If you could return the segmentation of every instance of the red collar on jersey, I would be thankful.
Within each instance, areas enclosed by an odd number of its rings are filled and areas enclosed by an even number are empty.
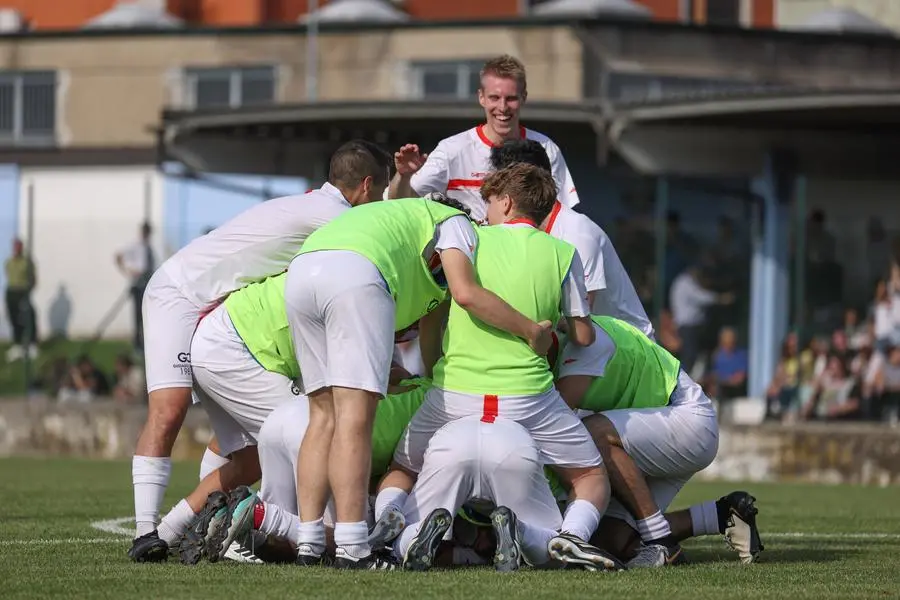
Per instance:
[[[486,124],[481,124],[476,127],[476,131],[478,136],[483,143],[492,148],[500,146],[494,144],[484,131]],[[519,129],[521,138],[525,140],[527,131],[525,127],[520,125]]]
[[[558,199],[554,204],[553,208],[550,213],[545,222],[546,224],[542,231],[549,233],[552,229],[554,225],[562,206],[560,201]]]
[[[537,225],[532,219],[525,217],[519,217],[505,222],[504,225],[522,224],[526,224],[536,229],[537,229]]]

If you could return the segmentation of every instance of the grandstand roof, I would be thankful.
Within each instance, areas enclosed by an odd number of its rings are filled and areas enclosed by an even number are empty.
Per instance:
[[[846,7],[834,7],[814,14],[793,28],[798,30],[833,33],[845,33],[849,32],[863,34],[894,35],[894,31],[885,25],[867,16],[852,8]]]

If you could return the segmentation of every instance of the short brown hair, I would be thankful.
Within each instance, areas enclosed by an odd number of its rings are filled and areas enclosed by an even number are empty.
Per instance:
[[[484,180],[481,187],[481,195],[486,201],[492,196],[510,196],[516,212],[521,215],[530,218],[539,224],[550,214],[557,197],[557,187],[553,178],[550,173],[539,167],[525,163],[516,163],[508,167],[491,173]]]
[[[527,87],[526,72],[524,64],[516,58],[507,54],[505,54],[489,60],[484,64],[480,72],[480,78],[482,79],[489,74],[501,78],[512,79],[516,81],[520,91],[523,95],[527,93]]]
[[[361,184],[366,177],[372,177],[374,187],[386,187],[388,183],[389,171],[392,161],[392,157],[378,145],[364,140],[353,140],[340,146],[330,159],[328,182],[340,188],[355,188]]]

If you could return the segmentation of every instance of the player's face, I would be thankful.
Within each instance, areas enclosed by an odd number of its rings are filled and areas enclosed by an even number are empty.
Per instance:
[[[481,88],[478,93],[480,105],[484,108],[487,126],[501,139],[508,139],[517,134],[519,127],[519,111],[524,98],[515,80],[507,78],[501,78],[487,73],[481,80]]]
[[[504,223],[508,218],[511,206],[511,199],[507,196],[491,195],[487,201],[487,220],[489,225],[498,225]]]

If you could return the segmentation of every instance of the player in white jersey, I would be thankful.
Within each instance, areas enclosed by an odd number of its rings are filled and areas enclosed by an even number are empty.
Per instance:
[[[417,145],[407,143],[395,155],[396,174],[391,183],[388,194],[390,198],[416,197],[431,192],[446,193],[461,202],[469,209],[474,220],[482,223],[486,217],[486,208],[479,192],[482,180],[490,169],[490,150],[505,140],[523,138],[535,140],[545,148],[551,163],[551,170],[559,190],[559,199],[565,206],[572,207],[579,203],[577,191],[559,147],[546,136],[521,126],[519,113],[527,98],[526,72],[523,64],[513,56],[503,55],[487,61],[482,69],[478,99],[485,112],[485,123],[474,128],[442,140],[430,154],[422,156]]]
[[[133,462],[133,477],[137,537],[153,536],[159,516],[159,507],[169,479],[171,450],[191,401],[192,374],[190,360],[190,343],[200,316],[209,311],[229,293],[250,283],[285,270],[309,234],[352,206],[381,199],[381,192],[389,179],[390,157],[375,145],[364,141],[354,141],[341,146],[332,157],[328,183],[305,195],[274,199],[252,208],[204,236],[196,239],[165,262],[150,280],[143,299],[146,374],[149,394],[149,410],[147,420],[138,441]],[[204,463],[224,464],[225,459],[207,456]]]
[[[552,236],[574,245],[584,265],[586,287],[592,314],[611,316],[630,323],[650,337],[654,337],[653,326],[621,261],[611,241],[603,229],[586,216],[557,201],[551,213],[541,225],[541,229]],[[529,139],[507,141],[491,150],[490,159],[492,169],[498,170],[519,162],[530,164],[552,171],[552,162],[541,144]]]

